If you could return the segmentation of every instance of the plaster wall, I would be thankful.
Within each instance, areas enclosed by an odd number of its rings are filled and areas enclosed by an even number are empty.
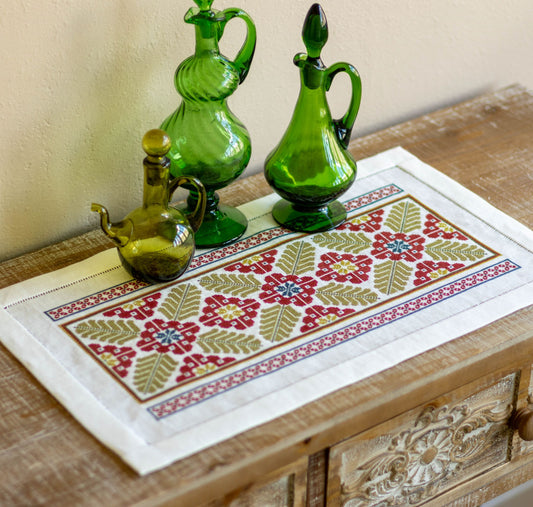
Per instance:
[[[91,201],[105,203],[115,221],[140,204],[142,185],[142,135],[156,126],[180,104],[172,83],[175,67],[193,51],[193,28],[182,21],[193,0],[85,0],[3,0],[0,16],[0,261],[97,227],[97,216],[89,211]],[[533,3],[529,0],[321,0],[330,26],[330,37],[322,55],[327,66],[342,60],[356,65],[363,79],[363,102],[351,139],[517,81],[533,89]],[[214,0],[216,9],[239,6],[249,13],[257,24],[258,40],[255,58],[248,78],[230,99],[230,107],[251,131],[253,158],[244,176],[261,171],[263,161],[282,136],[294,107],[299,88],[298,69],[291,64],[294,54],[304,50],[300,30],[311,1]],[[329,95],[333,116],[341,116],[348,104],[348,81],[340,74]],[[221,47],[229,58],[235,54],[244,35],[244,23],[231,21]]]

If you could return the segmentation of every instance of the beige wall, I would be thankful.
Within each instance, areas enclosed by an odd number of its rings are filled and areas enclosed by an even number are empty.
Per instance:
[[[140,204],[142,165],[141,137],[146,130],[157,126],[180,102],[172,84],[175,66],[193,51],[193,29],[181,19],[193,0],[3,0],[0,16],[0,206],[0,261],[96,227],[96,217],[88,211],[93,200],[107,205],[116,220]],[[357,66],[362,76],[365,91],[353,138],[516,81],[533,89],[533,5],[531,0],[322,0],[330,25],[330,39],[322,54],[326,65],[345,60]],[[297,0],[215,0],[214,8],[242,7],[254,18],[258,31],[257,51],[249,77],[230,100],[232,109],[250,129],[254,155],[245,175],[261,171],[264,158],[280,138],[288,123],[298,91],[298,74],[291,58],[304,48],[299,34],[310,1]],[[347,103],[347,82],[340,76],[330,95],[333,114],[340,116]],[[223,48],[229,57],[234,53],[244,29],[236,20],[230,24]]]

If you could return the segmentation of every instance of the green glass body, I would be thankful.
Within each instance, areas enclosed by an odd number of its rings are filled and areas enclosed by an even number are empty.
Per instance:
[[[175,72],[175,86],[182,99],[178,108],[162,123],[161,128],[169,133],[172,141],[169,157],[171,161],[171,172],[173,176],[190,175],[202,181],[207,193],[207,208],[203,223],[196,235],[196,244],[200,247],[210,247],[230,243],[242,235],[247,225],[246,219],[240,211],[220,204],[216,191],[226,186],[239,177],[249,163],[251,152],[251,141],[247,129],[228,107],[227,99],[246,78],[254,54],[256,37],[255,27],[250,17],[240,9],[211,10],[211,1],[197,2],[199,8],[190,9],[185,17],[185,21],[194,25],[196,38],[195,53],[180,64]],[[248,30],[246,39],[235,60],[231,61],[220,53],[218,44],[227,22],[236,17],[244,20]],[[197,195],[193,189],[183,210],[187,214],[195,208]]]
[[[354,67],[346,63],[339,63],[327,68],[320,58],[320,52],[327,39],[327,26],[323,12],[317,3],[309,11],[304,25],[303,38],[309,53],[296,55],[295,63],[300,69],[300,92],[290,124],[280,142],[265,160],[264,174],[269,184],[284,199],[275,205],[272,215],[279,223],[291,229],[306,232],[317,232],[335,227],[344,221],[346,214],[344,208],[337,200],[352,184],[356,176],[356,163],[347,149],[352,128],[359,108],[361,97],[361,81]],[[334,77],[340,72],[347,72],[352,82],[352,96],[347,113],[340,120],[333,120],[326,96]]]
[[[175,279],[185,272],[195,251],[194,233],[200,226],[205,211],[206,194],[202,184],[192,177],[184,176],[169,180],[170,161],[165,155],[170,147],[170,138],[163,132],[157,129],[148,132],[143,139],[143,146],[148,156],[144,159],[144,185],[142,206],[134,210],[119,222],[111,224],[108,212],[102,205],[93,203],[91,209],[101,214],[101,228],[117,245],[120,260],[127,271],[136,278],[150,283],[165,282]],[[177,187],[186,185],[194,188],[198,196],[196,207],[187,219],[181,212],[169,206],[170,197]]]
[[[150,283],[154,283],[170,281],[175,279],[185,272],[195,251],[194,234],[192,229],[181,213],[170,210],[162,212],[151,207],[143,210],[137,210],[129,214],[125,219],[132,222],[133,233],[128,242],[123,246],[118,246],[118,251],[121,262],[125,269],[134,277]]]

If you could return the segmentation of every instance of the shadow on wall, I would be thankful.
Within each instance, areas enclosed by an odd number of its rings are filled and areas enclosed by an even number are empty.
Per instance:
[[[150,96],[151,81],[160,77],[161,72],[154,57],[155,46],[146,35],[147,27],[140,23],[127,22],[132,18],[142,19],[144,12],[135,12],[136,3],[124,18],[119,1],[109,4],[72,10],[71,18],[50,26],[47,57],[32,67],[35,95],[28,99],[36,101],[36,107],[23,109],[9,137],[14,140],[3,154],[7,165],[17,169],[3,186],[4,202],[19,205],[6,205],[1,212],[5,237],[14,239],[3,245],[0,258],[7,258],[94,228],[94,219],[90,212],[90,201],[99,199],[113,202],[112,213],[119,217],[138,204],[142,194],[142,157],[141,140],[144,132],[156,126],[146,119],[146,104],[154,101]],[[14,93],[29,76],[21,72],[14,84]],[[38,23],[38,13],[29,13],[29,27]],[[44,44],[39,32],[30,43],[36,46]],[[32,220],[37,208],[41,209],[38,220]],[[99,195],[89,195],[88,189],[96,189]],[[97,24],[99,18],[105,18],[107,23]],[[139,118],[138,123],[132,123],[132,118]],[[21,216],[25,216],[27,221],[21,222]],[[168,84],[171,94],[172,82]]]

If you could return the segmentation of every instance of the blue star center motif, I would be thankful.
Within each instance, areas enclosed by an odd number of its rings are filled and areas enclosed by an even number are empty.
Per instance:
[[[278,291],[282,296],[287,297],[291,297],[301,292],[302,288],[297,285],[293,282],[287,282],[283,284],[276,287],[276,291]]]
[[[167,329],[165,330],[160,332],[155,335],[155,338],[159,340],[162,344],[167,345],[171,344],[172,342],[179,341],[182,337],[176,330],[172,329]]]
[[[391,250],[394,254],[395,253],[399,254],[410,249],[411,247],[409,244],[404,241],[400,240],[394,240],[394,241],[387,244],[386,247]]]

